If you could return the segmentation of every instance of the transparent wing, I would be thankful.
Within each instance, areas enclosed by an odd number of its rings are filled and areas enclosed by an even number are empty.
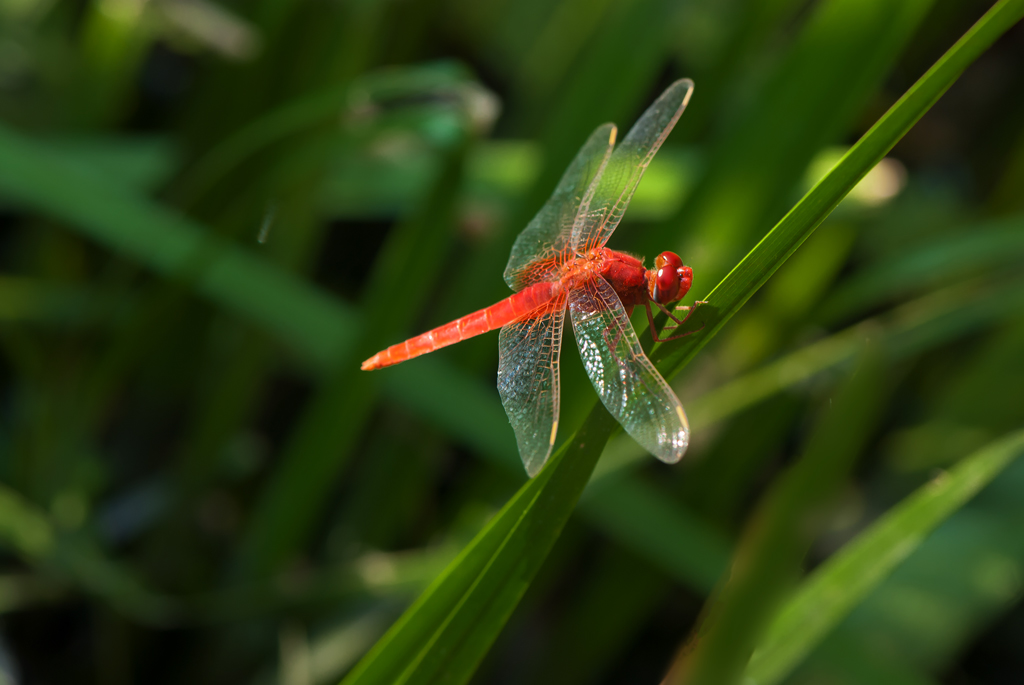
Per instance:
[[[584,366],[602,402],[608,410],[640,445],[664,462],[675,463],[683,456],[688,444],[689,428],[681,403],[644,353],[623,306],[611,285],[601,277],[595,277],[582,287],[573,289],[568,295],[570,315]]]
[[[515,292],[543,280],[552,280],[560,262],[567,250],[579,208],[594,184],[611,153],[616,130],[613,124],[608,123],[597,128],[586,141],[563,175],[553,194],[515,241],[504,275],[505,281]]]
[[[514,430],[520,453],[527,471],[531,477],[538,473],[550,454],[557,431],[559,412],[559,354],[565,315],[566,296],[561,295],[548,303],[543,309],[501,328],[499,338],[498,390],[504,407]]]
[[[581,209],[574,222],[570,244],[572,249],[581,253],[604,245],[619,223],[644,172],[685,109],[693,89],[693,82],[687,78],[672,84],[643,114],[612,154],[598,182],[588,206]]]

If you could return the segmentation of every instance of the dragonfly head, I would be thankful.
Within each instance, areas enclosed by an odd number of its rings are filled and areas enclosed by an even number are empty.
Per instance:
[[[649,282],[650,295],[653,300],[661,304],[667,304],[681,299],[691,287],[692,281],[692,268],[683,265],[681,258],[675,253],[666,251],[656,257],[653,275]]]

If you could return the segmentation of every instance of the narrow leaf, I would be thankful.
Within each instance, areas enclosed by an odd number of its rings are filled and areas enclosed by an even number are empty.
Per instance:
[[[466,682],[506,621],[567,520],[615,424],[601,406],[594,407],[579,433],[573,436],[534,480],[526,484],[506,507],[391,630],[344,682],[348,685],[376,683]],[[803,242],[839,202],[929,108],[973,60],[1024,13],[1024,0],[999,3],[963,37],[847,154],[714,289],[694,324],[707,330],[654,350],[663,367],[678,372]],[[529,545],[522,533],[529,530]]]
[[[598,409],[571,442],[572,448],[558,451],[536,478],[530,480],[390,630],[344,681],[345,685],[361,685],[393,683],[458,683],[467,681],[515,607],[556,540],[584,488],[613,422],[602,417]]]
[[[782,681],[829,632],[863,600],[904,560],[913,552],[936,527],[966,503],[1019,456],[1024,452],[1024,431],[1017,431],[970,455],[949,471],[937,477],[900,503],[814,572],[774,619],[764,640],[755,652],[747,669],[748,681],[762,685],[772,685]]]
[[[1024,0],[1002,0],[992,8],[918,80],[844,156],[830,172],[819,181],[715,288],[707,298],[709,304],[702,306],[691,319],[693,329],[702,328],[701,332],[658,347],[652,356],[652,361],[666,363],[661,368],[673,375],[704,346],[802,243],[837,205],[931,107],[973,61],[1024,15]]]

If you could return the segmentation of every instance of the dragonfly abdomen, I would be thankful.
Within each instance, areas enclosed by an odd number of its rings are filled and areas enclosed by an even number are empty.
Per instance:
[[[385,349],[362,363],[361,370],[371,370],[393,365],[501,327],[542,307],[557,295],[563,289],[559,281],[534,284],[499,302]]]

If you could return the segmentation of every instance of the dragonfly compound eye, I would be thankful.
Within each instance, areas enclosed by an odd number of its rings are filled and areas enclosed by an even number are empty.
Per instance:
[[[681,258],[673,252],[665,251],[657,256],[655,259],[655,268],[660,270],[663,267],[671,267],[673,271],[677,270],[683,266]]]
[[[688,266],[680,266],[677,270],[677,277],[679,285],[679,292],[676,299],[681,299],[689,290],[692,284],[693,275],[692,268]]]
[[[673,301],[679,297],[680,282],[678,272],[669,264],[658,269],[655,279],[654,300],[662,304],[665,304]]]

